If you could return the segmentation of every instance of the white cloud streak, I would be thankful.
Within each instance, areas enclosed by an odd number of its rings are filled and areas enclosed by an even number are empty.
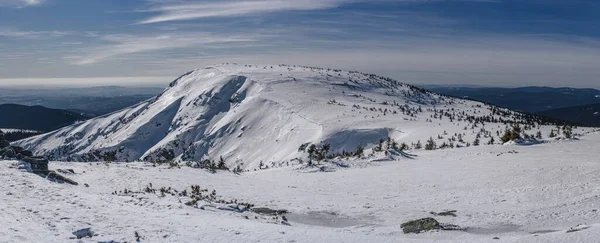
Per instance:
[[[25,39],[32,39],[53,38],[62,37],[67,35],[71,35],[75,33],[67,31],[27,31],[10,28],[0,28],[0,37],[16,38]]]
[[[273,12],[330,9],[338,7],[344,3],[351,2],[351,0],[253,0],[248,0],[244,1],[236,1],[200,2],[196,1],[180,3],[174,3],[162,5],[143,12],[155,12],[159,13],[158,15],[142,21],[138,24],[146,24],[173,21],[187,20],[214,17],[220,17],[241,16]]]
[[[120,35],[110,35],[102,37],[104,41],[113,42],[107,45],[87,50],[85,54],[81,56],[69,56],[64,58],[72,60],[72,64],[81,65],[92,64],[114,57],[137,53],[176,49],[198,47],[204,45],[214,45],[227,43],[244,42],[254,42],[256,39],[250,36],[221,36],[208,33],[178,33],[176,34],[170,34],[146,36]]]
[[[393,2],[416,3],[429,3],[437,1],[448,1],[446,0],[237,0],[227,1],[223,0],[213,1],[193,0],[181,1],[159,0],[145,0],[157,6],[140,12],[149,12],[158,13],[157,15],[139,22],[137,24],[147,24],[163,22],[177,21],[217,17],[225,17],[255,15],[259,14],[290,11],[302,11],[331,9],[339,7],[345,4],[360,2],[372,3],[377,2]],[[458,1],[476,1],[495,2],[499,0],[455,0]]]
[[[44,0],[0,0],[0,7],[15,7],[19,8],[26,7],[35,6],[43,4],[46,1]]]

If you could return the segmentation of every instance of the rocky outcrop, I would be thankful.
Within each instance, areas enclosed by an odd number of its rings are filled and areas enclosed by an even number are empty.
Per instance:
[[[424,219],[419,219],[410,221],[403,224],[401,226],[402,229],[405,234],[412,233],[416,233],[416,234],[429,231],[442,229],[441,225],[438,221],[433,218],[422,218]]]
[[[94,236],[94,232],[90,229],[92,228],[85,228],[73,232],[72,234],[78,239],[87,238],[91,238]]]
[[[272,216],[281,215],[287,214],[289,212],[286,210],[277,210],[264,207],[258,207],[256,208],[252,208],[251,211],[258,214],[264,215],[268,215]]]
[[[32,173],[45,173],[49,172],[49,168],[48,167],[49,161],[46,159],[42,157],[25,157],[21,158],[22,163],[23,162],[28,163]]]
[[[63,183],[68,183],[74,185],[78,185],[78,183],[70,179],[65,177],[54,171],[49,170],[48,166],[49,162],[47,158],[33,156],[33,153],[18,146],[12,146],[5,138],[4,133],[0,130],[0,159],[15,159],[20,161],[20,169],[42,176],[52,181]]]
[[[19,159],[25,157],[29,157],[33,156],[33,152],[26,150],[21,147],[17,146],[12,146],[10,145],[0,149],[0,158],[11,159]]]

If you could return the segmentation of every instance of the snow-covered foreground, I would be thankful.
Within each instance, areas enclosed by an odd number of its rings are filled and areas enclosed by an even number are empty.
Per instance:
[[[22,172],[15,168],[16,161],[0,162],[0,199],[0,242],[69,242],[73,231],[90,227],[98,235],[84,241],[135,241],[135,232],[139,233],[142,242],[465,242],[596,242],[600,237],[600,164],[597,153],[600,148],[600,133],[586,135],[578,141],[563,141],[532,146],[482,146],[448,150],[418,151],[416,159],[372,162],[367,167],[339,168],[333,172],[318,172],[290,167],[237,174],[226,172],[212,173],[201,169],[157,167],[140,163],[51,163],[51,169],[73,169],[77,174],[69,176],[79,182],[79,186],[53,183],[37,175]],[[240,213],[208,207],[204,210],[185,205],[187,198],[156,193],[113,193],[125,190],[142,192],[151,183],[154,188],[171,187],[178,190],[197,185],[204,189],[215,190],[220,197],[252,203],[259,207],[288,210],[289,226],[267,217],[248,212]],[[466,231],[444,231],[405,235],[399,226],[405,221],[432,216],[442,223],[450,223],[463,227]],[[431,215],[431,211],[440,212],[445,210],[456,210],[457,217]],[[568,229],[583,224],[577,232],[567,233]]]

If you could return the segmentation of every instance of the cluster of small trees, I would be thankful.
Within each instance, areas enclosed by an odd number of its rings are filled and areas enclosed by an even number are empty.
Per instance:
[[[504,133],[501,137],[501,141],[504,143],[511,141],[512,141],[523,138],[521,136],[522,129],[517,123],[510,128],[506,128]]]
[[[409,148],[407,144],[405,143],[400,144],[390,137],[386,138],[388,139],[380,139],[379,143],[373,148],[373,151],[377,152],[381,152],[385,150],[389,150],[400,151],[405,150]]]
[[[510,128],[508,126],[505,130],[504,133],[501,137],[501,141],[504,143],[524,138],[527,139],[543,139],[543,136],[540,130],[536,132],[535,136],[525,133],[521,127],[517,124],[513,124]],[[551,129],[549,136],[549,138],[554,138],[558,136],[560,131],[562,130],[562,133],[565,138],[569,139],[573,137],[573,127],[569,125],[563,125],[562,128],[559,126],[555,129]]]
[[[300,152],[304,152],[308,153],[308,157],[309,161],[307,165],[312,166],[314,161],[320,164],[320,162],[326,159],[343,158],[357,157],[359,158],[364,156],[364,147],[358,146],[355,151],[345,151],[334,153],[331,152],[331,145],[327,143],[317,145],[317,144],[306,143],[301,145],[298,150]],[[386,139],[380,139],[378,144],[373,147],[373,153],[377,152],[398,151],[409,149],[409,145],[405,143],[399,143],[390,137]]]
[[[313,161],[317,161],[318,164],[325,159],[329,159],[345,157],[345,158],[354,157],[362,157],[364,154],[364,149],[362,146],[358,146],[356,150],[352,152],[343,151],[339,153],[330,153],[331,145],[327,143],[317,145],[315,144],[307,143],[301,145],[298,150],[300,152],[304,152],[308,153],[309,160],[308,165],[311,166],[313,165]]]
[[[185,162],[188,167],[204,169],[213,170],[229,170],[222,156],[220,156],[218,163],[213,160],[209,159],[205,159],[199,162]],[[242,171],[241,170],[238,165],[234,171],[235,172],[238,170]]]
[[[307,153],[308,153],[309,161],[309,166],[313,166],[313,159],[320,163],[320,161],[321,161],[326,158],[329,152],[331,147],[330,144],[326,143],[326,144],[317,145],[313,144],[305,144],[301,145],[298,151],[303,151]]]

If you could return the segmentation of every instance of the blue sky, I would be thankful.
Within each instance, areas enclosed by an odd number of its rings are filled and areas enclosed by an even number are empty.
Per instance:
[[[192,69],[223,62],[297,64],[357,70],[389,76],[405,82],[419,84],[466,84],[502,86],[544,85],[549,86],[600,87],[600,1],[592,0],[325,0],[14,0],[0,0],[0,85],[16,84],[33,85],[165,84],[178,75]]]

